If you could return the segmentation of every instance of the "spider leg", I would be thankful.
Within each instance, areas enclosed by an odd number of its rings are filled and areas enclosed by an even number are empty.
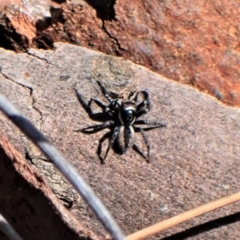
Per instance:
[[[133,150],[135,151],[145,159],[146,159],[146,160],[149,164],[149,160],[143,153],[136,144],[133,144]]]
[[[137,106],[136,116],[137,118],[149,112],[151,107],[150,104],[149,96],[148,92],[144,91],[141,91],[136,94],[135,100],[137,103],[139,95],[143,93],[144,99],[141,103],[140,102]]]
[[[106,151],[105,156],[103,160],[104,162],[106,158],[110,149],[111,147],[112,149],[113,144],[117,137],[119,132],[119,127],[117,127],[119,126],[115,127],[109,143],[108,147]]]
[[[147,161],[148,162],[149,162],[150,156],[150,144],[149,144],[147,136],[142,128],[135,128],[136,131],[140,131],[143,137],[145,143],[147,147],[147,157],[145,157]]]
[[[103,130],[103,129],[114,125],[114,121],[107,121],[101,124],[93,125],[82,129],[74,130],[77,132],[81,132],[90,134],[95,133],[101,130]]]
[[[93,98],[91,98],[88,104],[88,107],[91,114],[94,114],[91,108],[92,102],[95,102],[102,110],[102,111],[106,112],[108,109],[109,108],[97,99]]]
[[[139,92],[134,91],[131,91],[128,96],[129,100],[134,101],[136,101],[136,97],[138,93]]]
[[[136,115],[137,118],[140,117],[140,116],[145,114],[149,112],[150,110],[149,103],[145,100],[137,106],[137,110]]]
[[[137,146],[134,146],[136,151],[140,153],[146,160],[149,164],[150,156],[150,145],[146,133],[145,135],[145,131],[147,131],[156,128],[160,127],[164,127],[168,126],[164,123],[158,122],[152,122],[145,120],[138,120],[133,123],[135,124],[141,124],[152,125],[152,127],[142,128],[134,126],[135,131],[138,132],[140,131],[143,137],[145,144],[147,147],[147,156],[146,158],[140,150],[141,149],[136,149]]]
[[[76,88],[74,88],[76,95],[80,103],[85,110],[90,116],[91,112],[89,112],[89,110],[88,103],[86,101]]]
[[[141,120],[137,120],[134,122],[134,126],[135,124],[144,125],[151,125],[151,127],[144,128],[144,130],[150,130],[156,128],[163,127],[167,127],[167,124],[162,122],[156,121]],[[137,128],[136,126],[136,130],[139,130],[138,126]]]
[[[102,145],[104,141],[110,137],[110,133],[112,132],[107,132],[107,133],[103,135],[103,136],[99,141],[97,152],[97,154],[102,164],[103,164],[106,157],[105,155],[105,158],[103,158],[101,157],[102,149]]]
[[[149,162],[150,156],[150,146],[147,136],[142,128],[139,128],[140,131],[142,135],[144,140],[147,147],[147,162]]]
[[[113,115],[112,111],[110,111],[109,107],[105,105],[97,99],[93,98],[91,98],[88,104],[89,111],[88,113],[89,115],[93,120],[102,121],[102,122],[107,121],[110,119],[112,119]],[[91,107],[91,106],[93,102],[97,104],[102,110],[102,112],[94,113]]]
[[[106,89],[99,80],[98,82],[97,80],[97,82],[100,87],[103,94],[108,100],[110,103],[114,101],[115,99],[112,98],[109,93]],[[114,95],[115,98],[119,97],[118,96],[116,93],[112,93],[110,94]]]
[[[87,104],[87,102],[84,98],[79,92],[77,89],[75,89],[77,97],[80,103],[84,109],[88,114],[91,119],[97,121],[101,121],[103,122],[109,120],[112,116],[112,115],[107,106],[100,102],[98,99],[92,98],[90,100]],[[94,113],[91,107],[91,106],[93,102],[102,109],[102,112],[100,112]]]
[[[146,91],[140,91],[139,93],[138,91],[136,95],[135,93],[134,100],[135,102],[139,102],[140,101],[139,98],[140,95],[143,95],[143,101],[142,102],[146,101],[148,104],[149,109],[150,107],[149,93]]]

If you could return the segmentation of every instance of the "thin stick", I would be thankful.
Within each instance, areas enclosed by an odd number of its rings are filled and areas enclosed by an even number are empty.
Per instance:
[[[4,97],[0,93],[0,108],[7,117],[41,150],[55,165],[72,185],[88,204],[93,211],[96,215],[103,225],[111,235],[114,240],[121,240],[125,239],[125,237],[115,220],[111,215],[102,202],[96,195],[91,188],[82,178],[77,171],[65,158],[50,142],[33,124],[32,122],[23,115]]]
[[[14,240],[23,240],[23,239],[15,230],[8,222],[3,216],[3,215],[0,214],[0,230],[5,233],[5,235],[9,237],[9,239]]]
[[[220,199],[206,204],[191,210],[185,212],[181,214],[163,221],[151,226],[134,233],[126,237],[126,240],[139,240],[147,237],[160,232],[171,227],[184,222],[193,218],[201,215],[214,210],[221,207],[225,206],[240,200],[240,192],[224,197]]]

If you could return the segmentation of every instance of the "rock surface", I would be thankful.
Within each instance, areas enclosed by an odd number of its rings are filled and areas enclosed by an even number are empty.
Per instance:
[[[20,235],[24,240],[29,240],[33,239],[38,240],[46,239],[51,240],[57,239],[76,240],[83,240],[98,239],[89,229],[83,228],[79,222],[66,209],[56,197],[46,183],[40,174],[32,168],[10,142],[1,135],[0,142],[0,157],[1,161],[0,176],[0,205],[1,213],[8,221],[11,225]],[[0,236],[1,240],[9,239],[0,232]]]
[[[228,104],[240,106],[240,91],[239,78],[240,74],[239,59],[239,35],[240,7],[234,0],[213,2],[209,1],[204,2],[200,0],[192,1],[161,1],[153,0],[149,2],[143,1],[114,1],[76,0],[56,6],[50,1],[45,0],[43,5],[46,9],[41,15],[29,10],[40,9],[36,1],[22,1],[24,9],[23,14],[27,14],[27,18],[22,14],[11,15],[7,10],[5,17],[0,21],[0,25],[3,29],[4,37],[0,37],[9,41],[12,47],[19,50],[32,46],[43,48],[52,48],[55,41],[61,41],[73,43],[109,54],[120,56],[147,67],[171,79],[184,83],[190,84]],[[52,6],[50,18],[47,9],[47,5]]]
[[[5,95],[22,112],[36,124],[78,170],[91,186],[114,216],[126,235],[163,220],[208,202],[239,191],[239,168],[240,111],[236,108],[226,106],[220,103],[215,99],[190,87],[169,80],[157,74],[123,59],[109,56],[83,48],[57,43],[55,51],[33,50],[20,54],[0,49],[0,93]],[[157,129],[147,132],[148,139],[151,145],[151,160],[149,164],[138,154],[131,149],[121,156],[111,150],[105,164],[102,165],[96,153],[99,140],[108,130],[101,131],[93,135],[85,135],[75,130],[95,123],[88,116],[78,101],[73,88],[77,88],[88,101],[92,96],[106,102],[95,80],[100,81],[113,91],[118,92],[137,90],[147,90],[150,94],[152,109],[144,118],[151,120],[161,120],[168,124],[167,128]],[[223,208],[195,219],[187,223],[177,226],[149,239],[237,239],[240,233],[239,216],[239,202]],[[26,139],[4,116],[0,115],[1,130],[30,162],[46,162],[45,157],[38,153]],[[106,234],[102,227],[81,199],[73,197],[69,211],[86,227],[96,233],[104,239]],[[146,151],[139,134],[136,134],[136,142]],[[37,171],[44,173],[40,166]],[[60,186],[53,191],[58,192]]]

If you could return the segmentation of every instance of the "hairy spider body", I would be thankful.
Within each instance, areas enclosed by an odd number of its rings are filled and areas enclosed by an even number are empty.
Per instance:
[[[135,138],[135,134],[134,128],[132,125],[134,122],[136,118],[136,106],[135,102],[131,101],[121,101],[120,104],[120,108],[118,112],[118,118],[120,122],[118,138],[117,139],[119,148],[120,148],[121,153],[125,153],[128,148],[133,146]]]
[[[80,102],[83,107],[87,112],[90,118],[97,121],[104,122],[101,124],[93,125],[76,131],[91,134],[106,128],[110,128],[112,130],[107,133],[100,139],[97,153],[102,162],[103,163],[107,156],[110,149],[116,144],[120,151],[120,153],[125,153],[131,146],[136,151],[149,162],[150,148],[145,132],[152,129],[160,127],[166,127],[165,123],[157,122],[159,121],[152,122],[145,120],[138,120],[139,117],[149,112],[150,108],[149,94],[145,91],[135,92],[130,93],[127,100],[123,100],[117,94],[108,92],[102,84],[98,80],[97,82],[100,87],[103,94],[109,102],[109,105],[105,105],[95,98],[91,98],[87,104],[81,94],[76,90],[77,96]],[[145,156],[135,143],[135,132],[140,132],[142,135],[148,150],[147,156]],[[109,144],[104,157],[101,157],[102,145],[107,138],[110,138]],[[94,113],[91,107],[93,102],[101,108],[103,112]],[[143,95],[143,102],[138,102],[139,95]],[[146,128],[142,128],[136,125],[147,125],[150,126]]]
[[[121,126],[119,130],[118,141],[118,145],[120,149],[121,153],[125,153],[128,148],[133,146],[135,139],[135,132],[133,127],[131,126],[125,126],[127,127]]]

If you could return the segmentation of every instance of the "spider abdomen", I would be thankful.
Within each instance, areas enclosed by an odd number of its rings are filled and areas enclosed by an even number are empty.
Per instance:
[[[117,139],[118,145],[120,149],[121,153],[127,152],[125,151],[134,144],[135,136],[134,128],[131,126],[120,126],[119,131],[118,137]]]

